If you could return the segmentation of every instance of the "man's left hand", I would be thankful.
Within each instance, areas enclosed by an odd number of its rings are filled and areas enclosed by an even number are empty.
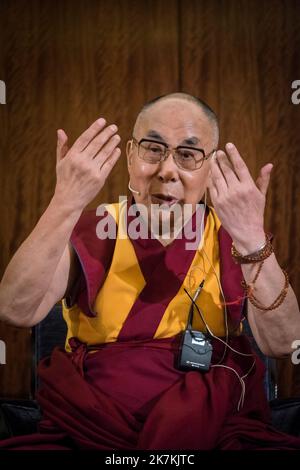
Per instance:
[[[236,147],[232,144],[228,143],[225,148],[226,152],[218,150],[212,160],[211,165],[211,173],[208,187],[210,192],[211,199],[218,216],[223,226],[230,235],[237,250],[245,254],[253,252],[261,245],[265,242],[264,221],[264,215],[266,200],[266,195],[273,165],[269,163],[262,167],[258,178],[255,183],[244,161],[240,155]]]

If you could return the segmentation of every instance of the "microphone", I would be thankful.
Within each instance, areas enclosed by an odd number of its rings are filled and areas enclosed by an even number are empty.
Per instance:
[[[131,192],[136,194],[140,195],[140,192],[135,190],[131,187],[130,181],[129,179],[128,187]]]

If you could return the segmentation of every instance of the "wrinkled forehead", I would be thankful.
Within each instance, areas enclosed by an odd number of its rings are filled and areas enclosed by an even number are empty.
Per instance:
[[[200,107],[193,103],[181,100],[168,100],[156,103],[142,113],[137,121],[135,128],[135,136],[137,139],[148,138],[163,141],[173,146],[182,145],[188,145],[200,147],[205,147],[210,145],[214,138],[214,131],[212,123]]]

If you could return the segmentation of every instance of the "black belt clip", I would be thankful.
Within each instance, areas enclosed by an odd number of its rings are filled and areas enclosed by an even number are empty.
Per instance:
[[[211,363],[212,354],[213,348],[208,334],[197,330],[193,330],[192,327],[195,301],[193,300],[190,309],[187,326],[183,333],[179,351],[178,364],[178,369],[188,371],[193,370],[204,371],[204,372],[209,370]],[[203,316],[199,310],[202,319],[203,321]]]

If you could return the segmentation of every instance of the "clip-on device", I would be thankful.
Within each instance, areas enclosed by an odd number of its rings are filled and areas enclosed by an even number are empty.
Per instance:
[[[203,280],[196,292],[191,305],[186,329],[184,330],[180,347],[178,362],[178,368],[182,370],[193,370],[208,371],[210,367],[212,354],[212,346],[208,334],[205,334],[197,330],[193,330],[192,328],[194,309],[194,303],[202,288],[204,283]],[[199,310],[200,315],[205,325],[205,323],[201,311]]]

